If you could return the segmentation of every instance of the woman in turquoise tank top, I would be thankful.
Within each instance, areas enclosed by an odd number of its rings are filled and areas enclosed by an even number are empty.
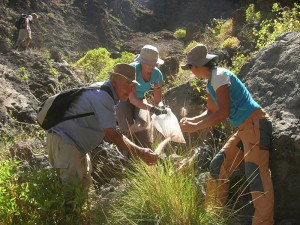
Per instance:
[[[152,148],[153,138],[153,127],[151,121],[150,113],[161,114],[166,113],[165,109],[160,107],[164,104],[162,104],[162,96],[163,76],[157,65],[164,64],[163,60],[159,58],[159,53],[156,47],[149,45],[145,45],[141,50],[140,54],[136,56],[135,62],[130,64],[136,68],[136,79],[139,84],[135,86],[129,97],[128,101],[120,102],[117,109],[117,118],[120,129],[125,134],[137,144],[146,147]],[[153,91],[153,103],[151,104],[146,100],[145,95],[149,90]]]
[[[200,115],[190,118],[181,118],[180,123],[182,131],[190,133],[203,129],[213,127],[228,118],[230,122],[237,130],[222,148],[215,156],[210,164],[210,177],[207,185],[205,207],[208,212],[212,212],[217,209],[225,206],[227,200],[229,188],[229,180],[231,176],[240,163],[244,162],[245,166],[245,173],[251,193],[253,204],[255,209],[252,219],[252,225],[270,225],[274,224],[273,216],[274,200],[273,188],[269,166],[269,151],[271,143],[272,133],[272,124],[267,114],[262,109],[253,99],[245,86],[231,71],[217,66],[218,56],[208,53],[205,45],[199,44],[188,52],[186,65],[181,68],[185,70],[191,70],[194,75],[198,78],[208,80],[207,87],[207,110]]]

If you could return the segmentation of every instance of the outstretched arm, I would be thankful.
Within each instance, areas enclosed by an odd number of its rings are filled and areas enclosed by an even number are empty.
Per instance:
[[[193,120],[185,119],[183,118],[180,122],[181,129],[185,132],[187,132],[191,133],[201,129],[208,128],[213,126],[216,125],[221,122],[229,116],[230,104],[229,90],[228,85],[223,85],[217,89],[216,94],[217,104],[214,103],[213,100],[210,95],[208,95],[207,102],[207,110],[199,116],[194,118]]]
[[[134,88],[131,93],[130,92],[129,99],[130,103],[134,105],[138,108],[146,110],[150,110],[153,106],[154,105],[145,102],[141,100],[136,97],[136,89]],[[162,106],[162,84],[160,83],[158,83],[154,85],[153,96],[153,101],[155,106]]]
[[[104,132],[106,137],[119,148],[127,151],[133,153],[133,155],[137,155],[139,157],[146,163],[149,165],[152,165],[156,163],[158,158],[158,155],[148,148],[143,148],[141,147],[136,145],[132,142],[118,130],[114,128],[104,128]]]

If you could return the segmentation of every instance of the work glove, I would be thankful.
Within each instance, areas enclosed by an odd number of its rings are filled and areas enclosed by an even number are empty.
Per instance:
[[[155,114],[156,115],[167,114],[167,109],[166,111],[165,107],[160,108],[155,106],[153,106],[150,110],[150,112]]]

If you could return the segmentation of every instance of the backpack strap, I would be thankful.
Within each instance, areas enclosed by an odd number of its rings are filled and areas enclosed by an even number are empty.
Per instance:
[[[109,87],[105,85],[102,85],[99,87],[100,86],[96,87],[87,87],[83,88],[83,90],[87,90],[98,89],[102,90],[108,93],[112,99],[114,99],[113,94],[110,88],[111,87]],[[61,122],[72,119],[84,117],[93,115],[96,113],[92,112],[87,113],[80,114],[64,117],[64,118]]]

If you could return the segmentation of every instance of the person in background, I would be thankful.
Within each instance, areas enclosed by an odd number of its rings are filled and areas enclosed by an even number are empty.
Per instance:
[[[21,26],[18,32],[18,38],[15,47],[16,50],[18,50],[20,46],[24,43],[25,47],[25,50],[27,50],[29,46],[30,42],[32,38],[31,31],[31,25],[32,21],[36,20],[38,19],[38,15],[35,13],[31,13],[31,14],[26,16],[24,20],[24,24],[21,24]]]
[[[244,162],[245,170],[245,174],[251,193],[253,204],[255,209],[252,221],[252,225],[269,225],[274,224],[273,214],[274,202],[274,196],[270,170],[269,169],[269,151],[271,143],[272,133],[272,124],[267,114],[253,98],[245,86],[231,71],[217,66],[217,56],[208,53],[205,45],[199,44],[188,52],[187,57],[187,62],[182,69],[191,71],[197,78],[207,80],[207,110],[200,115],[190,118],[181,118],[180,123],[182,131],[190,133],[203,129],[213,127],[228,117],[230,122],[237,130],[212,160],[210,166],[210,177],[207,186],[205,204],[206,210],[209,212],[219,208],[224,207],[228,196],[229,186],[229,180],[234,171],[242,161]]]
[[[84,189],[88,189],[92,182],[91,171],[91,163],[88,153],[97,147],[105,137],[118,147],[138,157],[149,165],[155,164],[158,157],[150,148],[143,148],[133,143],[116,128],[115,108],[118,103],[127,100],[134,87],[138,83],[135,78],[135,68],[128,64],[120,63],[115,65],[113,72],[109,72],[111,76],[111,80],[107,82],[94,84],[93,86],[98,86],[103,85],[111,91],[113,98],[105,90],[95,89],[86,90],[71,104],[70,108],[66,111],[65,116],[77,115],[86,112],[94,112],[94,115],[64,121],[51,128],[47,135],[47,150],[50,163],[53,167],[58,169],[62,182],[71,182],[76,186],[80,186]]]
[[[136,61],[130,64],[136,68],[136,76],[137,82],[141,85],[135,86],[129,96],[128,100],[120,103],[117,109],[117,118],[120,129],[136,143],[144,147],[152,148],[153,140],[153,128],[151,121],[150,113],[154,113],[158,115],[167,113],[163,107],[162,98],[163,76],[160,70],[156,66],[164,63],[165,62],[159,58],[159,53],[156,47],[150,45],[146,45],[141,48],[140,54],[136,56],[135,60]],[[148,103],[145,97],[146,93],[151,90],[153,88],[153,104]]]

